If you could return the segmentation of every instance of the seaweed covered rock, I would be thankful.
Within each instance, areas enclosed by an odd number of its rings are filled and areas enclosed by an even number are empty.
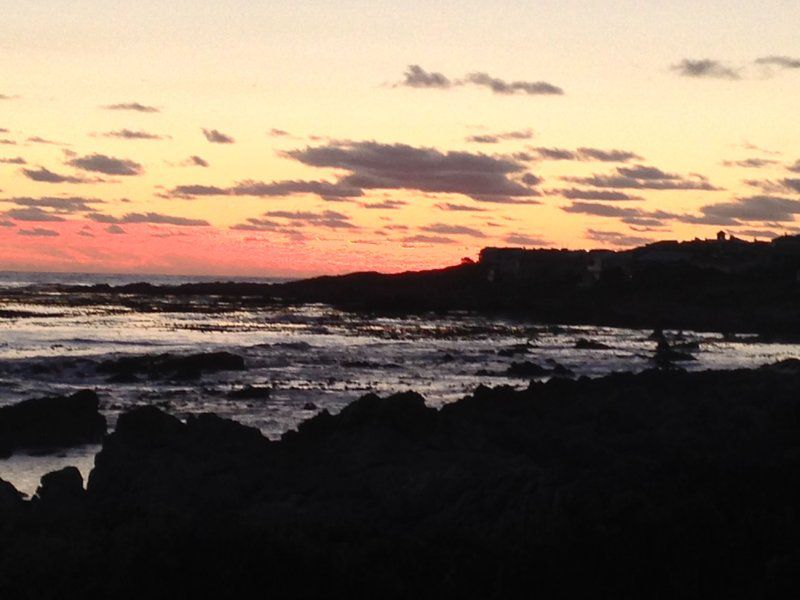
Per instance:
[[[128,356],[107,360],[99,364],[97,368],[98,372],[111,375],[114,380],[119,381],[135,380],[139,375],[154,379],[195,379],[206,373],[211,373],[223,371],[240,371],[246,368],[244,359],[240,356],[227,352],[219,352],[201,353],[184,356],[178,356],[170,354],[135,356]]]

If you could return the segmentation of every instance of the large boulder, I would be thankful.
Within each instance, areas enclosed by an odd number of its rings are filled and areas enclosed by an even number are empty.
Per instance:
[[[14,405],[0,408],[0,457],[6,457],[21,449],[49,452],[68,447],[101,442],[106,432],[106,420],[99,412],[99,400],[95,392],[87,389],[68,396],[56,396],[27,400]]]
[[[73,465],[57,471],[48,473],[42,477],[40,485],[37,490],[34,499],[37,504],[58,510],[68,509],[79,505],[84,501],[85,495],[82,476],[79,470]]]
[[[0,514],[13,511],[21,507],[24,501],[24,495],[20,492],[10,483],[0,478]]]

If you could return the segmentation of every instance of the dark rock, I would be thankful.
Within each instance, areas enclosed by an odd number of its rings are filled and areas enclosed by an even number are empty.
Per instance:
[[[610,350],[611,347],[603,343],[597,341],[584,338],[581,338],[576,341],[575,346],[576,349],[591,350]]]
[[[68,509],[79,505],[85,500],[85,492],[83,486],[83,479],[79,470],[75,467],[70,466],[60,470],[44,475],[34,497],[35,503],[54,509]]]
[[[228,397],[234,399],[243,399],[262,400],[269,399],[271,394],[272,389],[270,387],[249,385],[237,390],[233,390],[228,393]]]
[[[522,344],[516,344],[508,348],[498,350],[497,355],[504,357],[511,357],[515,356],[519,354],[525,354],[530,352],[530,344],[526,343]]]
[[[240,371],[246,368],[244,359],[240,356],[227,352],[212,352],[180,356],[169,354],[137,356],[127,356],[102,362],[97,368],[98,372],[111,374],[114,379],[125,382],[136,381],[138,375],[144,375],[151,378],[160,379],[168,378],[189,380],[198,378],[203,374],[224,371]]]
[[[29,400],[13,405],[0,408],[0,456],[8,456],[18,449],[34,450],[47,452],[67,447],[100,442],[106,432],[106,420],[99,412],[99,399],[94,391],[84,390],[67,397],[49,397]]]
[[[303,405],[303,410],[308,411],[313,411],[318,410],[318,406],[314,403],[312,402],[308,402]]]
[[[20,492],[10,483],[0,478],[0,514],[14,511],[20,509],[24,504],[24,495]]]
[[[529,361],[519,363],[515,362],[506,370],[507,375],[518,377],[537,377],[550,375],[553,371],[552,370]]]

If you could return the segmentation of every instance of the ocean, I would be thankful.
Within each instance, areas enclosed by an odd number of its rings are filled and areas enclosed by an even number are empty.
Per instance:
[[[617,371],[638,371],[652,367],[655,344],[649,330],[588,326],[560,326],[462,313],[392,317],[350,313],[323,305],[253,307],[252,303],[222,304],[205,298],[194,299],[129,295],[110,301],[65,287],[100,284],[119,285],[136,282],[167,284],[224,280],[220,277],[25,273],[0,273],[0,406],[35,397],[68,394],[84,388],[96,390],[111,427],[120,412],[140,405],[156,405],[180,417],[210,411],[257,428],[273,439],[323,409],[335,412],[367,392],[383,394],[412,390],[421,393],[432,407],[455,401],[481,385],[527,386],[530,378],[508,374],[510,365],[527,360],[545,366],[561,365],[578,376],[594,377]],[[109,375],[97,372],[97,364],[112,358],[168,353],[178,355],[224,350],[244,357],[247,370],[206,374],[196,380],[109,382]],[[696,360],[682,365],[689,370],[753,367],[800,355],[800,345],[767,343],[752,335],[729,339],[715,332],[668,332],[692,347]],[[74,463],[87,475],[97,447],[72,449],[57,456],[18,455],[0,462],[0,477],[33,494],[42,473]],[[268,399],[234,399],[229,394],[248,385],[271,388]],[[578,340],[597,342],[608,349],[578,349]],[[277,279],[223,278],[232,281],[273,282]]]

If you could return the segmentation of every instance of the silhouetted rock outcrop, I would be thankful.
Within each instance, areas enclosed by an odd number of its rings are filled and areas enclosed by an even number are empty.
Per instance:
[[[66,397],[49,397],[29,400],[13,405],[0,408],[0,457],[9,456],[16,450],[23,449],[42,451],[51,451],[66,447],[100,442],[106,432],[106,420],[98,411],[99,401],[96,393],[87,389]]]
[[[644,373],[532,383],[526,390],[481,387],[465,399],[436,411],[415,393],[363,397],[333,416],[325,410],[273,443],[254,430],[207,414],[184,422],[151,407],[121,415],[117,431],[108,436],[87,485],[86,508],[63,514],[42,505],[27,519],[0,518],[0,592],[9,597],[57,598],[63,589],[80,588],[81,598],[157,598],[217,595],[247,597],[452,598],[598,597],[603,598],[795,598],[800,587],[800,522],[795,516],[800,500],[800,372],[764,370],[691,373],[653,370]]]
[[[24,495],[17,490],[12,484],[0,478],[0,514],[20,510],[24,505]]]

